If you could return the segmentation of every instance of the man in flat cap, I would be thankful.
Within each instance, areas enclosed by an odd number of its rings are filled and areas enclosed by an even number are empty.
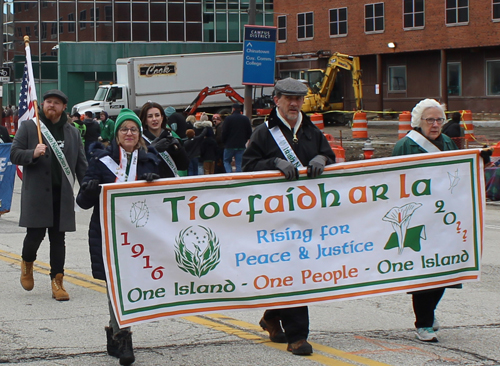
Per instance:
[[[314,178],[322,174],[325,165],[335,163],[335,156],[323,134],[301,110],[308,89],[304,84],[292,78],[287,78],[276,83],[274,91],[274,102],[276,106],[270,113],[268,121],[255,129],[252,135],[248,146],[243,155],[243,171],[279,170],[284,174],[286,179],[291,181],[299,178],[298,168],[307,167],[307,177]],[[297,355],[308,355],[313,352],[312,347],[307,341],[309,330],[309,319],[307,306],[266,310],[259,324],[269,332],[271,341],[279,343],[288,343],[287,350]]]
[[[21,212],[19,225],[28,229],[23,243],[21,267],[21,286],[29,292],[34,288],[33,265],[40,245],[48,231],[50,246],[50,273],[52,292],[52,297],[59,301],[69,300],[69,296],[63,285],[65,257],[65,231],[76,231],[73,186],[76,178],[80,184],[87,167],[87,163],[80,134],[76,128],[69,123],[65,111],[68,99],[64,93],[54,89],[46,92],[43,97],[42,109],[39,114],[43,143],[39,143],[36,120],[24,121],[17,132],[11,148],[11,163],[23,166],[23,176],[21,196]]]

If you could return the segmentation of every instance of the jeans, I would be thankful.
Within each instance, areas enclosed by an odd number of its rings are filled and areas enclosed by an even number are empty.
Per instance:
[[[235,162],[236,172],[242,172],[242,156],[244,152],[244,149],[239,149],[225,148],[223,157],[224,165],[226,172],[227,173],[231,173],[233,172],[231,164],[233,156],[234,156]]]
[[[188,168],[188,176],[193,176],[198,175],[198,164],[199,166],[198,158],[194,158],[190,160]]]

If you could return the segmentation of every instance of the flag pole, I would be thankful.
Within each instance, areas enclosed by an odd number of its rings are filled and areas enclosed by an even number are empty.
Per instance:
[[[37,131],[39,143],[39,144],[43,144],[43,139],[42,139],[40,123],[39,116],[37,100],[36,99],[33,101],[34,105],[35,112]],[[25,48],[30,46],[29,45],[29,36],[24,36],[24,38]],[[29,56],[30,59],[29,62],[30,67],[32,68],[31,59],[31,53]],[[32,80],[33,84],[34,86],[34,80]],[[25,56],[28,57],[28,55]]]

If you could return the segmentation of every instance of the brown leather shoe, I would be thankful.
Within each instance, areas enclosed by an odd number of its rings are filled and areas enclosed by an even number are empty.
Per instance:
[[[55,278],[53,278],[51,282],[52,290],[52,297],[56,299],[54,300],[61,301],[65,301],[69,300],[69,296],[65,289],[63,285],[63,275],[62,273],[58,273]]]
[[[21,262],[21,274],[20,281],[22,286],[26,291],[30,291],[33,289],[34,285],[33,268],[33,263],[35,262],[27,262],[23,260]]]
[[[288,344],[287,351],[291,352],[296,355],[309,355],[313,353],[313,350],[311,345],[304,339],[291,343]]]
[[[265,320],[264,317],[260,320],[259,324],[264,330],[268,331],[270,340],[276,343],[287,343],[285,335],[281,326],[280,319],[276,317],[270,320]]]

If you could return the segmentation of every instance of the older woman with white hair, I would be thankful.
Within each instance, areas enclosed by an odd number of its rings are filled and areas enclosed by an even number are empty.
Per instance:
[[[445,106],[432,99],[424,99],[413,108],[411,124],[413,128],[405,137],[397,142],[392,154],[393,156],[402,155],[453,150],[459,149],[452,140],[446,135],[441,133],[442,126],[445,121]],[[436,331],[440,328],[434,316],[435,310],[445,291],[445,287],[413,292],[412,296],[413,308],[416,320],[414,325],[417,329],[416,335],[417,339],[426,342],[438,342]]]

